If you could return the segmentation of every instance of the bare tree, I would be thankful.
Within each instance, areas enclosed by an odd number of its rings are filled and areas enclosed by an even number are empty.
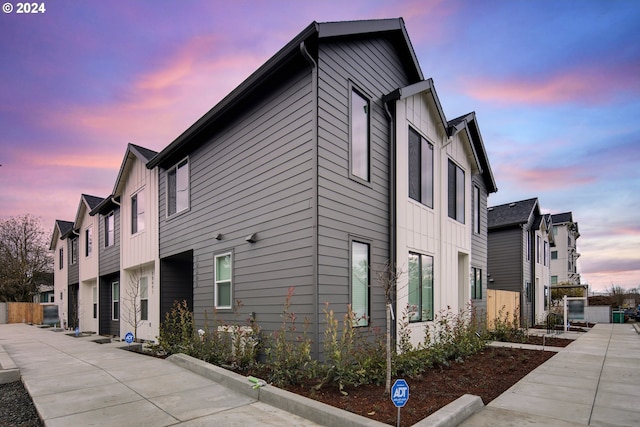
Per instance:
[[[123,301],[122,319],[134,328],[134,339],[138,338],[137,333],[138,327],[146,320],[142,318],[143,310],[141,295],[148,291],[144,288],[148,286],[146,279],[141,273],[140,269],[137,271],[130,274],[129,279],[129,286],[126,287],[126,295]]]
[[[18,302],[32,302],[37,292],[38,285],[49,281],[53,271],[53,256],[48,250],[48,241],[39,219],[27,214],[0,220],[0,300],[7,302],[11,301]]]
[[[393,298],[397,289],[397,283],[403,272],[390,264],[387,260],[382,270],[378,274],[378,281],[383,290],[385,295],[386,315],[386,372],[385,393],[386,395],[390,394],[391,385],[392,363],[392,353],[395,349],[391,346],[392,320],[392,308]]]

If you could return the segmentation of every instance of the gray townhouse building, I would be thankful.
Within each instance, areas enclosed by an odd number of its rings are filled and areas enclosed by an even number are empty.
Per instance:
[[[482,309],[485,305],[488,267],[487,232],[490,222],[486,208],[488,195],[497,190],[475,112],[447,121],[432,80],[424,77],[401,18],[363,21],[312,23],[158,154],[130,144],[112,194],[90,211],[99,219],[99,333],[122,336],[127,327],[113,311],[121,309],[123,288],[138,268],[145,271],[148,294],[150,338],[175,301],[187,301],[199,328],[214,315],[225,323],[255,320],[266,334],[280,328],[285,299],[293,288],[291,308],[301,323],[307,317],[316,357],[321,353],[326,306],[340,319],[350,305],[360,326],[385,326],[384,292],[377,279],[388,261],[402,272],[393,300],[394,313],[408,312],[416,341],[422,340],[421,330],[442,309],[460,310],[470,303]],[[155,251],[158,257],[136,258],[139,246],[146,254]],[[146,210],[140,211],[139,196],[144,188]],[[134,227],[144,217],[144,234]]]

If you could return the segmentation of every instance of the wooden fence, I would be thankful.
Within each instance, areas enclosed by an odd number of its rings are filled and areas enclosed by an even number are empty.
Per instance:
[[[9,302],[7,305],[7,323],[21,323],[42,324],[43,320],[43,307],[38,303]]]
[[[495,319],[499,318],[501,321],[510,323],[514,322],[519,326],[520,302],[520,292],[489,289],[487,291],[487,326],[489,330],[494,330]]]

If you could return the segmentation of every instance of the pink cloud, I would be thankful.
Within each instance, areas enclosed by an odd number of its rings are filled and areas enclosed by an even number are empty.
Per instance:
[[[515,103],[525,103],[543,105],[570,102],[578,102],[590,104],[601,104],[607,102],[619,94],[640,93],[640,84],[637,78],[638,66],[631,64],[625,66],[601,68],[582,66],[578,68],[556,72],[550,75],[520,79],[516,78],[497,79],[492,77],[484,77],[465,79],[461,83],[467,93],[478,100],[508,104]]]
[[[497,173],[500,182],[508,182],[527,187],[534,188],[539,191],[567,188],[594,182],[596,180],[595,176],[590,175],[586,175],[582,167],[576,166],[537,168],[533,169],[524,167],[520,164],[515,163],[504,163],[496,167]]]

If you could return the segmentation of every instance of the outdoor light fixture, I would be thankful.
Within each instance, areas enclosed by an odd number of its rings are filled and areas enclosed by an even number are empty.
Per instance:
[[[248,242],[251,243],[255,243],[257,240],[257,233],[253,233],[249,235],[244,239]]]
[[[221,233],[217,233],[215,236],[215,239],[218,240],[222,240],[222,235]]]

